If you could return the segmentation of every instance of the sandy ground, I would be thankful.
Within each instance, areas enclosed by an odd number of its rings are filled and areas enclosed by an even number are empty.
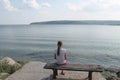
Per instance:
[[[45,63],[38,61],[32,61],[23,66],[23,68],[17,71],[13,74],[9,76],[6,80],[53,80],[52,77],[52,70],[44,69],[43,70],[43,65],[44,67]],[[56,80],[89,80],[87,79],[88,73],[86,72],[72,71],[65,71],[66,73],[65,75],[61,75],[61,74],[58,75]],[[99,73],[93,73],[93,80],[107,80],[105,79],[104,79],[102,75]],[[60,74],[60,71],[59,72]]]

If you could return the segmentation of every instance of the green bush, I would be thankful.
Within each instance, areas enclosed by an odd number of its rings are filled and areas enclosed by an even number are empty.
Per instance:
[[[4,72],[7,73],[12,74],[13,73],[22,67],[22,65],[18,63],[17,63],[14,65],[9,65],[6,63],[4,63],[0,62],[0,73]]]
[[[107,70],[104,70],[103,74],[102,72],[103,76],[107,79],[105,80],[117,80],[113,78],[117,78],[117,76],[116,72],[112,71],[105,69]]]

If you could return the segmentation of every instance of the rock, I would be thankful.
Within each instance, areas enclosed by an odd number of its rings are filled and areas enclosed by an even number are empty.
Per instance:
[[[12,66],[16,64],[16,60],[15,62],[12,58],[6,57],[5,57],[0,61],[3,63],[7,63],[8,65],[12,65]]]
[[[7,78],[5,79],[3,80],[10,80]]]
[[[111,77],[107,77],[109,78],[106,78],[106,80],[116,80],[116,78]]]
[[[9,69],[11,69],[10,73],[12,73],[22,67],[22,65],[18,63],[14,60],[13,59],[8,57],[4,57],[0,62],[4,64],[6,64],[12,67]]]
[[[14,69],[16,70],[22,67],[22,65],[18,63],[17,62],[14,66],[13,64]]]
[[[117,75],[120,79],[120,70],[118,73],[117,71]]]
[[[120,78],[117,78],[117,80],[120,80]]]
[[[8,77],[10,75],[7,73],[0,73],[0,79],[4,79]]]

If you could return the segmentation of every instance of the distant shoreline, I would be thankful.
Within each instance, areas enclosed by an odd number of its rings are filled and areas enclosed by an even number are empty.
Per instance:
[[[120,25],[120,21],[114,20],[57,20],[55,21],[49,21],[37,22],[33,22],[29,24],[31,25]]]

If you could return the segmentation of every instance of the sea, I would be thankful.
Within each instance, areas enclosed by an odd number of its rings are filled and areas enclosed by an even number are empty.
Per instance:
[[[54,62],[54,51],[57,47],[57,41],[61,40],[63,43],[63,48],[65,48],[67,52],[67,59],[68,63],[81,64],[96,64],[101,65],[105,67],[120,67],[120,26],[110,25],[0,25],[0,59],[2,59],[4,57],[10,57],[16,60],[25,61],[35,61],[50,62]]]

